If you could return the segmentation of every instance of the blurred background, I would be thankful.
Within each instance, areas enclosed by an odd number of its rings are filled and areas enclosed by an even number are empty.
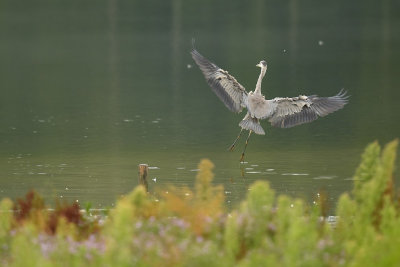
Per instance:
[[[144,163],[150,164],[149,183],[151,192],[169,183],[176,186],[193,186],[199,160],[208,157],[215,165],[215,183],[224,185],[228,206],[236,205],[245,195],[250,184],[257,179],[270,181],[272,187],[279,192],[312,200],[320,190],[326,191],[332,205],[341,193],[352,188],[352,176],[366,144],[375,140],[385,143],[399,136],[400,107],[398,103],[400,96],[400,22],[398,1],[298,1],[202,1],[184,0],[162,1],[81,0],[63,1],[57,0],[23,1],[1,0],[0,7],[0,198],[21,196],[33,187],[49,200],[58,199],[91,203],[98,208],[113,206],[117,197],[130,191],[137,183],[137,164]],[[263,93],[268,98],[314,94],[331,97],[344,87],[351,96],[350,102],[344,109],[311,123],[288,129],[272,128],[266,120],[262,123],[267,136],[251,136],[244,165],[238,163],[244,143],[244,137],[234,152],[226,152],[240,129],[238,125],[244,114],[234,114],[227,110],[210,89],[189,54],[193,37],[200,52],[222,68],[229,71],[249,91],[254,89],[260,70],[254,66],[262,59],[268,61],[268,71],[263,83]]]

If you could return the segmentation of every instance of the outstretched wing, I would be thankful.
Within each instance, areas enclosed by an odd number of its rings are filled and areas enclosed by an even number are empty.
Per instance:
[[[269,100],[270,106],[273,110],[269,118],[271,125],[275,127],[288,128],[298,125],[316,120],[318,117],[322,117],[327,115],[344,107],[344,105],[349,101],[345,91],[341,90],[337,95],[330,97],[319,97],[315,95],[309,96],[302,96],[290,98],[276,98]]]
[[[196,49],[192,49],[191,54],[194,60],[199,67],[203,73],[207,82],[212,89],[229,110],[233,112],[240,112],[245,105],[244,100],[247,94],[244,87],[232,76],[201,55]]]

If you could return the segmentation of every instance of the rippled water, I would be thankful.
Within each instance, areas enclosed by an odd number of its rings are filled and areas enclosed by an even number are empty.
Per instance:
[[[338,1],[310,5],[300,1],[277,2],[269,1],[250,2],[232,1],[220,2],[170,1],[129,2],[111,0],[99,2],[70,1],[66,3],[48,1],[20,4],[14,1],[3,1],[0,13],[0,93],[0,198],[20,196],[33,187],[49,199],[59,198],[93,203],[94,207],[112,206],[117,197],[130,191],[137,183],[137,165],[144,162],[150,165],[149,180],[150,190],[167,184],[192,186],[197,172],[197,165],[201,158],[210,158],[215,164],[216,182],[224,185],[228,203],[235,203],[244,197],[249,185],[257,179],[268,180],[278,192],[312,199],[322,188],[335,201],[340,193],[351,188],[351,178],[365,144],[375,140],[386,142],[399,136],[400,107],[397,100],[400,96],[399,17],[393,12],[400,7],[393,0],[374,3]],[[263,92],[268,98],[304,94],[333,95],[345,87],[351,96],[350,102],[344,109],[312,123],[289,129],[272,128],[264,121],[266,136],[251,136],[245,164],[238,163],[244,139],[233,153],[225,151],[239,132],[238,124],[244,114],[231,114],[211,91],[189,55],[192,37],[195,37],[198,50],[233,75],[250,91],[255,85],[259,69],[254,66],[262,59],[267,60],[269,68],[263,84]]]

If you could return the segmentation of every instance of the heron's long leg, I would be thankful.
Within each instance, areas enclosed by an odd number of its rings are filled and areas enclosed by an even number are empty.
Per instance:
[[[231,151],[233,151],[235,146],[241,135],[243,130],[243,128],[242,128],[239,133],[237,137],[233,143],[229,148],[228,150]]]
[[[252,132],[252,129],[251,131],[250,129],[249,134],[246,140],[244,149],[241,156],[240,161],[241,162],[245,161],[244,160],[244,157],[245,153],[248,143],[250,136]]]

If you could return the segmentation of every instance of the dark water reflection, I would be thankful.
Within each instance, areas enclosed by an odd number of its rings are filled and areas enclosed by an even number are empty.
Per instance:
[[[340,193],[351,188],[351,178],[364,146],[374,140],[385,142],[399,136],[400,107],[397,102],[400,96],[399,30],[398,3],[391,1],[336,1],[318,4],[305,1],[257,1],[253,2],[231,1],[149,1],[145,2],[109,0],[105,1],[70,1],[66,3],[47,1],[20,4],[14,1],[3,1],[0,13],[0,137],[0,197],[18,197],[31,188],[35,188],[48,198],[58,198],[91,202],[96,206],[112,205],[116,197],[129,191],[137,184],[137,164],[146,163],[153,167],[150,172],[150,189],[169,183],[179,186],[193,184],[199,159],[207,157],[215,163],[216,182],[224,185],[228,202],[234,203],[243,198],[249,184],[258,179],[268,180],[277,191],[311,199],[322,187],[334,202]],[[269,67],[262,91],[268,98],[305,94],[334,95],[343,87],[352,95],[350,102],[343,110],[310,124],[290,129],[274,129],[264,123],[267,135],[251,137],[247,155],[247,164],[238,164],[243,142],[233,154],[225,151],[239,130],[237,125],[243,115],[230,114],[212,93],[188,54],[193,36],[200,51],[232,74],[249,90],[253,90],[259,71],[254,65],[262,59],[267,60]]]

